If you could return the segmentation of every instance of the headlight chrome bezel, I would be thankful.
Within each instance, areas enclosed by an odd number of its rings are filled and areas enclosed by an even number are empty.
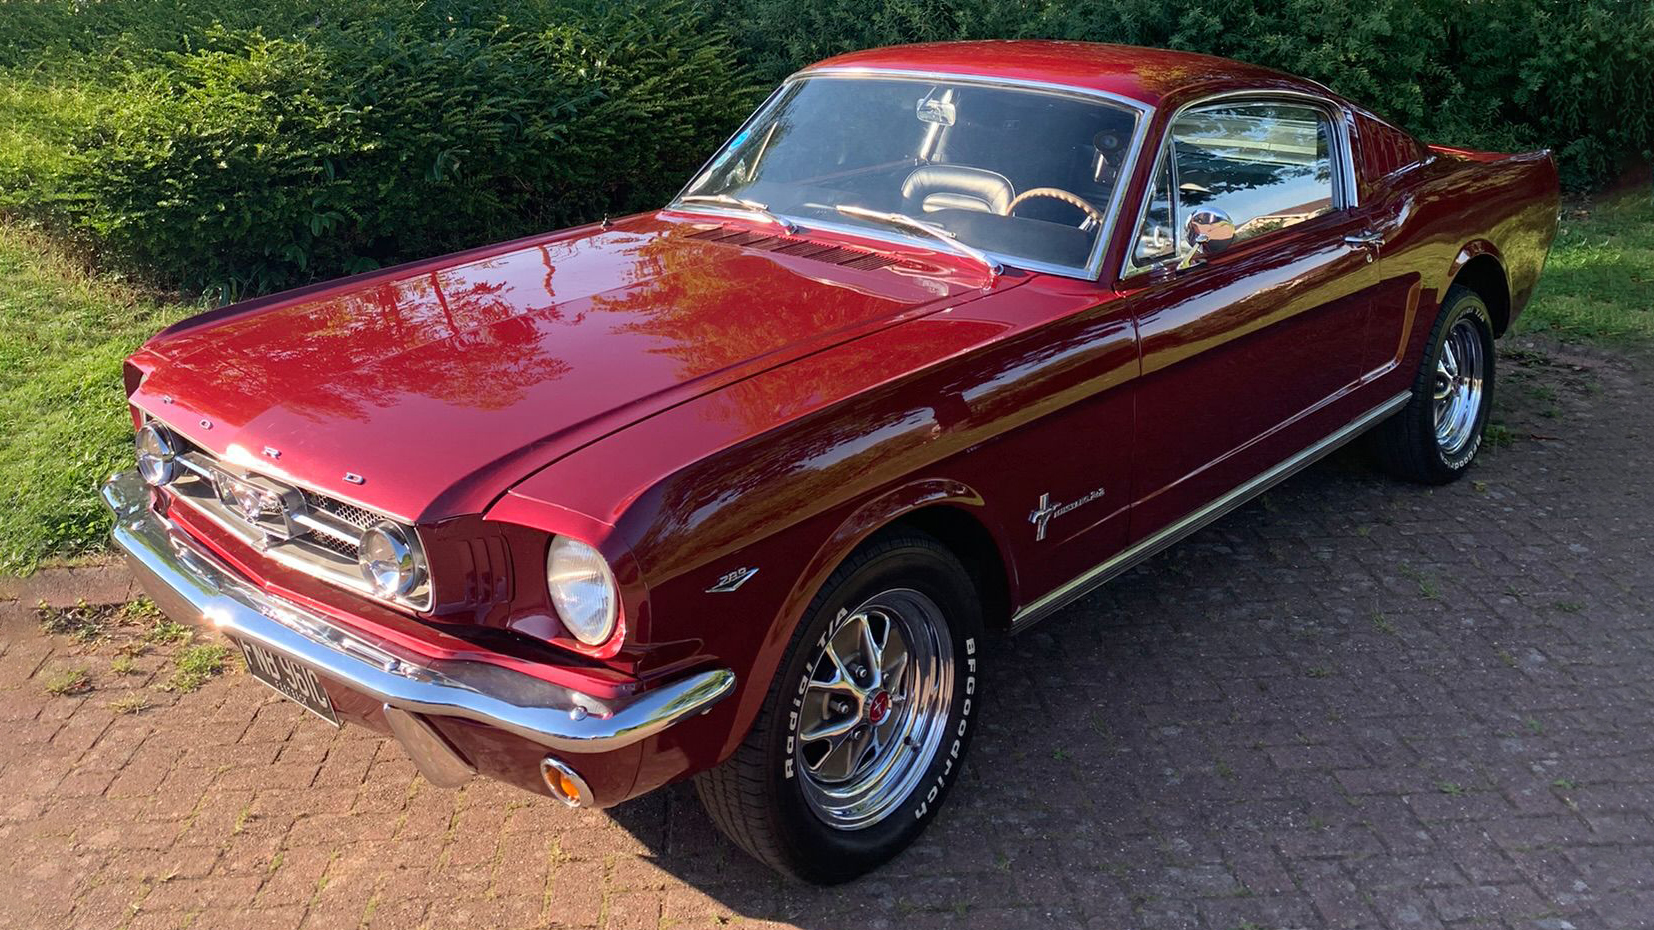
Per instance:
[[[364,578],[374,594],[382,598],[406,602],[410,596],[425,581],[426,569],[422,551],[417,543],[404,526],[388,521],[382,521],[363,531],[358,544],[358,565]]]
[[[588,649],[601,649],[616,639],[621,623],[620,591],[613,570],[608,561],[594,546],[573,537],[554,535],[548,546],[546,560],[546,581],[549,600],[563,628],[575,643]]]
[[[152,421],[142,425],[135,434],[134,445],[138,471],[145,483],[152,487],[161,487],[174,480],[178,473],[177,459],[179,443],[175,435],[167,428]]]

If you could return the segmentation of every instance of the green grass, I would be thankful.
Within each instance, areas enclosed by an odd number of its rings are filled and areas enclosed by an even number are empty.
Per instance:
[[[121,383],[121,361],[153,332],[188,312],[183,307],[158,303],[111,279],[88,275],[33,233],[0,223],[0,385],[0,472],[8,476],[7,506],[0,508],[0,572],[29,571],[45,559],[75,555],[102,547],[108,525],[96,491],[97,483],[130,460],[130,426]]]
[[[1654,341],[1654,194],[1644,187],[1582,208],[1564,209],[1561,226],[1535,298],[1518,321],[1517,331],[1550,334],[1566,340],[1623,344],[1647,344]]]

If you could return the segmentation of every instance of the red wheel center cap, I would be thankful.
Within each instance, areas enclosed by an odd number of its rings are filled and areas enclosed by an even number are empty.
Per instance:
[[[889,713],[891,705],[891,698],[888,691],[881,690],[868,701],[866,714],[869,722],[875,725],[882,723]]]

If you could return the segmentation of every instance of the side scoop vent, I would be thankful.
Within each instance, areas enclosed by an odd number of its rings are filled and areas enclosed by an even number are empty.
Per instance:
[[[869,251],[842,246],[825,245],[807,240],[775,236],[750,231],[732,230],[720,226],[689,233],[688,238],[803,258],[860,270],[874,270],[897,264],[897,260]]]

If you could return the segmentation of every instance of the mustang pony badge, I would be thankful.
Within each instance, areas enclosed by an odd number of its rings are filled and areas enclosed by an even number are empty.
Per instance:
[[[1100,499],[1105,495],[1104,489],[1096,488],[1075,501],[1065,504],[1052,504],[1048,493],[1042,494],[1039,499],[1037,508],[1030,513],[1029,519],[1036,529],[1036,541],[1042,541],[1046,538],[1047,525],[1052,518],[1064,515],[1084,505]]]

